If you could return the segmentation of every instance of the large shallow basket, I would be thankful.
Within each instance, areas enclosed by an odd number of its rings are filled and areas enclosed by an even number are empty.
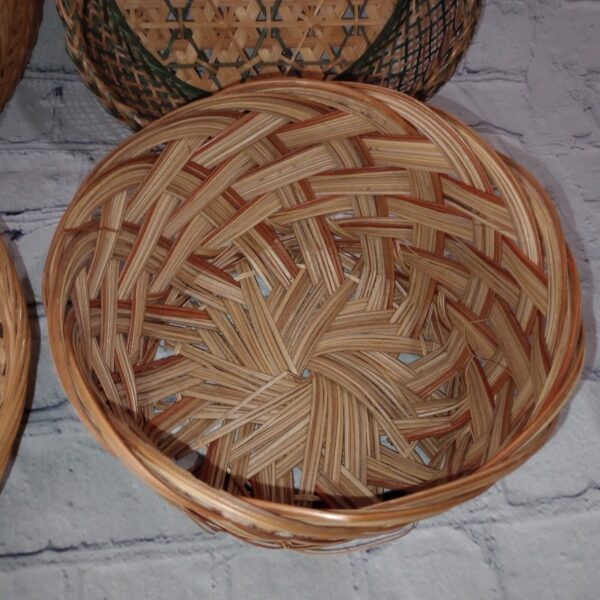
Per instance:
[[[1,0],[0,5],[0,111],[2,111],[9,100],[22,77],[36,40],[39,27],[41,21],[43,0]]]
[[[158,492],[198,520],[257,543],[306,549],[378,535],[393,535],[404,526],[476,496],[532,455],[547,439],[579,373],[583,355],[578,278],[551,201],[527,172],[492,150],[467,127],[407,96],[374,86],[284,79],[243,84],[183,108],[132,136],[104,159],[84,181],[55,233],[45,270],[44,291],[53,356],[68,397],[97,438]]]
[[[14,442],[20,428],[27,390],[30,358],[30,335],[28,321],[27,308],[12,260],[3,242],[0,239],[0,484],[11,457]]]
[[[361,2],[326,0],[317,3],[294,0],[263,2],[259,0],[210,2],[203,0],[172,2],[164,0],[57,0],[57,6],[66,26],[67,49],[87,83],[111,112],[136,128],[192,100],[206,96],[230,84],[256,77],[282,74],[326,79],[339,78],[383,84],[423,99],[432,95],[453,73],[472,38],[480,11],[481,0],[368,0]]]

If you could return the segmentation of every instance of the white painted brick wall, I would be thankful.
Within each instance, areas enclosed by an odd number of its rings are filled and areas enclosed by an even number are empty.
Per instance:
[[[553,195],[581,272],[588,343],[585,377],[556,435],[536,457],[481,497],[420,525],[408,537],[373,551],[326,558],[260,550],[225,535],[207,535],[135,479],[118,461],[100,449],[77,419],[53,374],[40,298],[41,271],[53,229],[81,179],[96,161],[128,133],[104,111],[78,78],[63,49],[62,30],[52,2],[48,0],[39,42],[27,74],[0,120],[0,220],[28,293],[40,356],[34,402],[15,464],[0,498],[0,600],[74,600],[238,598],[249,599],[420,599],[594,600],[600,596],[600,368],[596,316],[600,310],[600,51],[600,0],[487,0],[483,21],[469,55],[454,80],[443,89],[433,104],[449,110],[479,130],[489,141],[530,168]]]

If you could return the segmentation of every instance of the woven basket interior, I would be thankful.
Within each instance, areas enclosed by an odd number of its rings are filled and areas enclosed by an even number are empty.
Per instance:
[[[138,436],[209,485],[239,496],[319,508],[361,508],[474,472],[519,436],[547,407],[552,381],[579,353],[564,354],[577,330],[576,281],[568,283],[567,250],[554,214],[531,178],[493,152],[463,126],[402,95],[366,87],[286,82],[242,86],[195,104],[137,134],[114,152],[85,182],[60,228],[53,251],[52,283],[69,294],[62,309],[66,336],[72,338],[79,370],[115,420],[129,423]]]
[[[317,76],[340,74],[360,58],[386,25],[394,10],[396,0],[370,0],[360,3],[351,3],[344,0],[328,0],[317,2],[292,0],[231,2],[189,1],[177,7],[167,0],[141,3],[136,0],[117,0],[118,5],[131,28],[148,49],[186,83],[208,91],[216,91],[229,84],[260,74],[296,74],[300,71]]]

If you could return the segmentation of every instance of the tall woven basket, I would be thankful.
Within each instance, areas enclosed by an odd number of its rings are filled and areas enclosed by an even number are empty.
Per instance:
[[[39,27],[41,21],[43,0],[1,0],[0,5],[0,111],[2,111],[9,100],[22,77],[36,40]]]
[[[465,125],[405,95],[374,86],[286,79],[241,84],[185,107],[141,130],[108,155],[84,181],[55,232],[45,269],[44,294],[53,357],[68,397],[95,436],[149,485],[196,520],[261,545],[309,550],[399,535],[406,526],[480,494],[527,459],[548,439],[581,369],[583,352],[578,276],[551,201],[529,173],[493,150]]]
[[[0,485],[10,460],[15,439],[20,428],[27,388],[30,357],[30,337],[27,313],[27,308],[12,260],[3,243],[0,239]]]
[[[285,75],[330,79],[334,78],[382,84],[423,99],[429,97],[452,75],[471,40],[479,17],[481,0],[367,0],[363,2],[327,0],[318,3],[295,0],[247,0],[243,2],[192,0],[173,2],[166,0],[57,0],[58,9],[65,23],[67,49],[88,85],[111,112],[134,127],[139,127],[192,100],[204,97],[231,84],[252,78]]]

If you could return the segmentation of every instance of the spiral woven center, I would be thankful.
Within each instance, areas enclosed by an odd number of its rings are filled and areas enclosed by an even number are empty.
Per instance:
[[[117,421],[129,423],[139,436],[210,485],[236,495],[315,507],[358,508],[475,470],[505,447],[544,409],[550,378],[562,376],[553,362],[565,349],[575,307],[560,279],[567,270],[563,245],[550,252],[560,233],[535,182],[491,151],[464,127],[406,97],[372,88],[303,82],[249,83],[195,104],[141,131],[109,156],[85,182],[63,222],[54,244],[48,275],[59,303],[65,289],[65,324],[81,372]]]

